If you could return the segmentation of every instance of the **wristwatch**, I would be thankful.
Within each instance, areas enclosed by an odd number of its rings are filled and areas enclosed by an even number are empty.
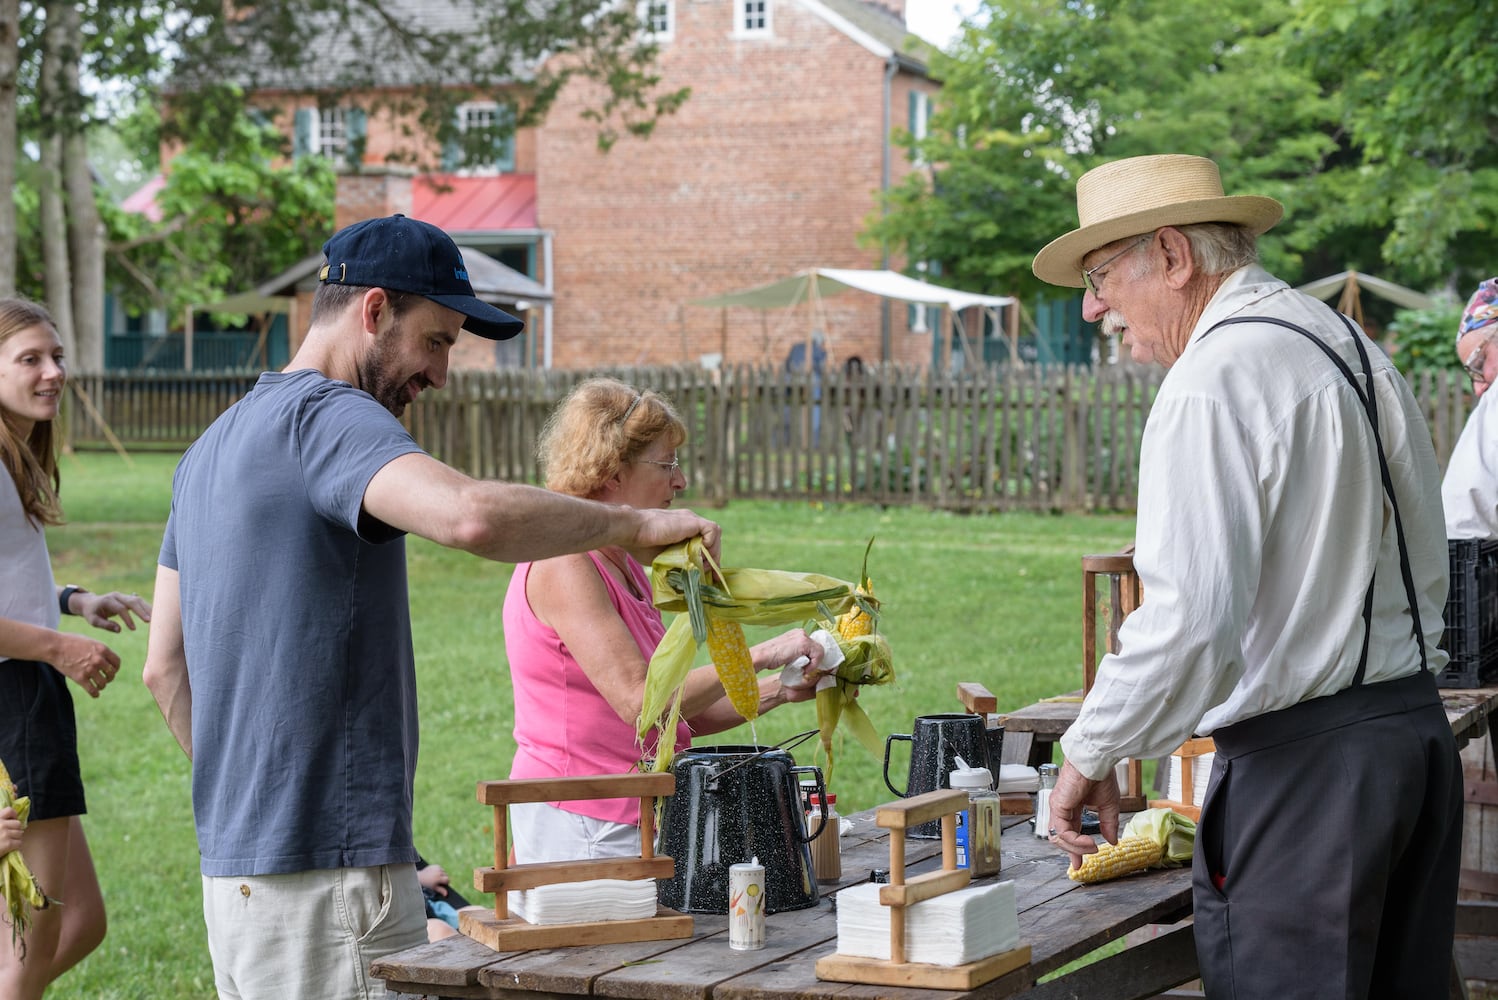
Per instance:
[[[62,615],[72,615],[70,608],[70,600],[74,594],[82,592],[87,592],[86,589],[76,585],[66,585],[59,594],[58,599],[59,609]]]

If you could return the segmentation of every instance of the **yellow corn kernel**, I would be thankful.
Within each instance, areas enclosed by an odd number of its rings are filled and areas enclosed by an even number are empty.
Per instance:
[[[1096,853],[1084,856],[1082,866],[1068,871],[1071,880],[1089,884],[1108,880],[1158,865],[1162,861],[1163,851],[1161,845],[1149,837],[1133,836],[1124,838],[1115,844],[1104,843]]]
[[[756,719],[759,713],[759,688],[751,656],[742,627],[739,623],[722,619],[709,614],[707,620],[707,645],[719,678],[735,710],[747,720]]]
[[[873,629],[873,618],[858,604],[856,603],[838,618],[838,630],[840,638],[849,639],[870,634]],[[872,580],[857,586],[855,594],[869,599],[869,603],[877,605],[873,600]]]

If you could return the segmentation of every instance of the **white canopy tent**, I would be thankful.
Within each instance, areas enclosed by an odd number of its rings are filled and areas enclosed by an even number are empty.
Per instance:
[[[819,323],[820,299],[852,289],[915,305],[941,307],[969,354],[971,350],[959,313],[964,309],[976,306],[990,311],[1016,304],[1014,297],[986,295],[944,287],[887,270],[809,268],[792,276],[770,283],[693,301],[694,305],[716,308],[743,307],[765,310],[788,308],[809,302],[813,309],[813,329]],[[1011,322],[1009,336],[1017,336],[1017,324]],[[808,341],[807,358],[813,353]]]
[[[1361,300],[1361,290],[1365,289],[1405,309],[1430,309],[1439,303],[1432,297],[1383,279],[1351,270],[1347,270],[1299,286],[1298,290],[1328,302],[1338,295],[1336,309],[1355,321],[1360,326],[1365,326]]]

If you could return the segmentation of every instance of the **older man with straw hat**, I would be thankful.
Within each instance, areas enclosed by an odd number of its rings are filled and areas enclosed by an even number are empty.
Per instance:
[[[1112,768],[1122,757],[1161,758],[1194,734],[1213,736],[1217,752],[1194,853],[1196,942],[1202,978],[1210,998],[1445,997],[1453,936],[1463,800],[1460,762],[1434,679],[1447,658],[1439,648],[1448,573],[1437,464],[1427,427],[1405,381],[1361,330],[1321,302],[1295,291],[1257,265],[1256,237],[1279,221],[1283,207],[1271,198],[1224,195],[1216,163],[1195,156],[1159,155],[1110,162],[1083,175],[1077,185],[1079,227],[1051,242],[1034,258],[1035,275],[1053,284],[1084,289],[1084,317],[1128,342],[1134,358],[1168,368],[1148,420],[1141,449],[1135,565],[1145,593],[1062,743],[1067,761],[1049,803],[1052,839],[1078,862],[1097,845],[1078,831],[1083,805],[1098,809],[1106,838],[1117,839],[1119,799]]]

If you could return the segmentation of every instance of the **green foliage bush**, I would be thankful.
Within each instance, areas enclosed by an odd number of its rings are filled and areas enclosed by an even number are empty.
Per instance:
[[[1399,370],[1407,375],[1413,372],[1461,368],[1454,349],[1455,335],[1462,315],[1462,305],[1452,304],[1424,310],[1400,310],[1387,328],[1391,336],[1391,356]]]

